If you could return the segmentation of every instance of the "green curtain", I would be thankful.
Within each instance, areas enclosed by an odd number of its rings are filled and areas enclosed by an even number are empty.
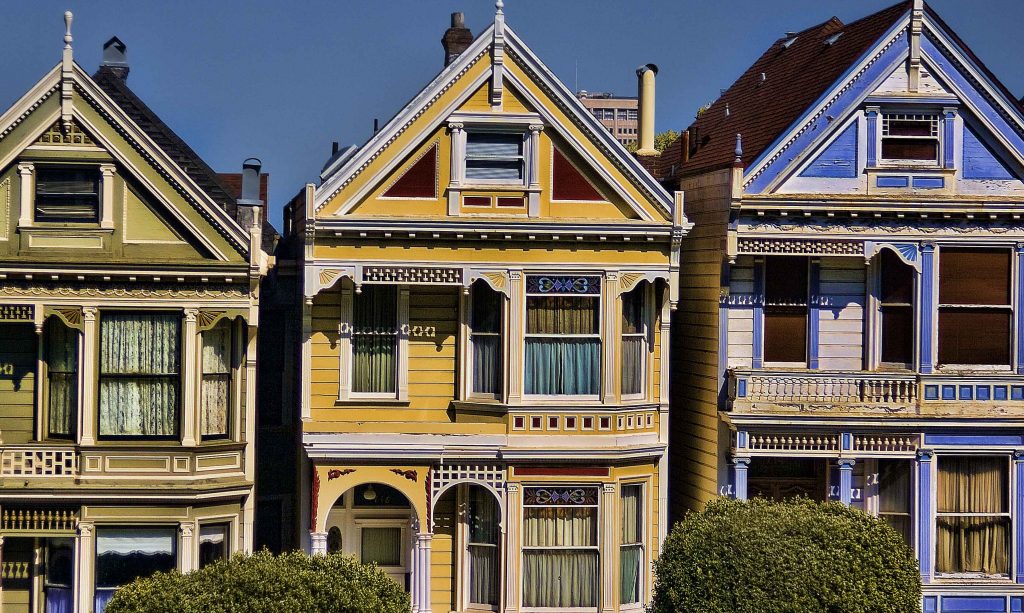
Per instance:
[[[1009,472],[1007,459],[1002,457],[949,456],[939,458],[937,538],[936,571],[940,573],[962,573],[1009,574],[1010,517],[1002,513],[1008,513]],[[992,514],[988,516],[959,516],[941,515],[948,514]]]
[[[217,325],[202,334],[201,430],[201,436],[224,436],[228,434],[228,429],[232,360],[232,323],[228,320],[221,320]]]
[[[469,595],[471,603],[497,605],[499,592],[500,552],[499,510],[497,501],[491,493],[479,486],[469,487],[468,506],[468,520],[469,536],[468,551],[470,559]]]
[[[178,434],[180,340],[180,314],[167,312],[102,312],[101,325],[99,418],[100,435],[157,436],[174,436]]]
[[[352,391],[359,393],[394,393],[396,389],[397,343],[398,336],[397,321],[397,290],[395,286],[371,285],[363,287],[361,293],[355,294],[353,310],[353,364]]]
[[[524,509],[524,607],[593,607],[597,605],[597,593],[599,582],[599,556],[596,549],[597,541],[596,507],[569,508],[565,507],[533,507]],[[575,546],[579,549],[553,549]]]
[[[45,335],[45,349],[48,375],[47,392],[48,431],[51,436],[73,436],[74,432],[77,403],[78,381],[78,332],[66,326],[55,318],[51,318],[46,322]]]
[[[380,566],[401,566],[401,528],[361,528],[361,562],[366,563],[375,563]]]
[[[628,485],[621,488],[622,524],[620,555],[620,604],[626,604],[639,602],[640,590],[641,565],[643,557],[642,534],[643,536],[642,497],[643,489],[641,485]]]
[[[598,338],[576,339],[538,338],[528,338],[526,342],[526,356],[525,389],[527,394],[552,395],[596,395],[600,393],[601,353],[601,342]]]
[[[646,328],[644,320],[644,300],[647,284],[642,282],[635,288],[622,296],[622,371],[621,390],[622,394],[640,394],[643,390],[643,371]]]

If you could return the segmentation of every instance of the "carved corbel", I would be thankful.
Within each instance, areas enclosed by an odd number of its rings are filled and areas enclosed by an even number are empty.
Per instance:
[[[356,280],[356,272],[354,267],[350,266],[331,266],[314,266],[306,268],[304,280],[304,296],[307,298],[313,298],[323,290],[332,288],[340,282],[342,278],[346,277],[354,281]]]
[[[84,331],[83,313],[81,307],[52,307],[48,306],[43,308],[43,318],[44,320],[51,316],[54,316],[61,320],[67,327],[80,331]]]
[[[887,249],[891,251],[896,255],[906,264],[912,267],[920,274],[921,268],[920,245],[916,243],[898,243],[867,241],[864,246],[864,253],[865,261],[868,262],[883,249]]]
[[[465,288],[468,290],[476,280],[481,280],[488,284],[491,288],[507,297],[510,297],[510,285],[507,271],[497,270],[470,269],[462,276],[466,281]]]

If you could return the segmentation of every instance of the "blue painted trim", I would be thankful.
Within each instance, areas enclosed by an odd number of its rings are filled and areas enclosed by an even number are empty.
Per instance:
[[[950,169],[954,167],[954,132],[956,112],[951,110],[944,113],[944,136],[943,141],[944,163],[944,168]]]
[[[987,401],[991,399],[991,390],[990,386],[984,385],[977,385],[975,389],[975,396],[976,400],[983,401]]]
[[[1005,596],[943,596],[941,600],[941,613],[1006,613],[1007,600]]]
[[[878,127],[879,111],[873,109],[866,111],[867,123],[867,167],[876,167],[878,158]]]
[[[973,386],[969,385],[960,385],[958,392],[958,400],[973,400]]]
[[[939,400],[939,389],[938,385],[926,385],[924,394],[925,396],[925,400]]]
[[[932,373],[934,366],[932,344],[932,331],[934,327],[934,314],[935,310],[934,299],[934,256],[935,246],[931,244],[924,244],[921,248],[921,288],[919,322],[920,320],[920,344],[919,348],[920,364],[920,372],[925,374]]]
[[[899,39],[882,52],[878,59],[865,68],[863,64],[869,57],[870,50],[849,68],[821,97],[808,107],[802,116],[785,130],[750,166],[751,171],[760,168],[776,148],[791,136],[793,129],[803,128],[784,152],[755,179],[750,184],[745,190],[747,194],[758,194],[763,192],[783,173],[789,168],[796,158],[809,149],[817,139],[827,137],[830,122],[828,117],[845,118],[858,105],[898,66],[904,62],[909,49],[908,39],[903,21],[899,20],[879,41],[892,39],[898,35]],[[810,124],[804,128],[804,124],[832,97],[835,101]],[[850,85],[836,95],[836,89],[850,80],[863,68],[863,73]]]
[[[867,97],[866,103],[876,105],[906,105],[949,107],[959,107],[960,101],[954,98],[924,96],[920,97],[913,96],[885,95],[872,95]]]
[[[734,498],[737,500],[747,500],[748,494],[747,475],[750,458],[736,458],[733,462],[733,480]]]
[[[1008,399],[1008,387],[1004,385],[1000,385],[998,386],[994,386],[993,391],[993,399],[999,401],[1004,401]]]
[[[932,574],[934,554],[932,540],[933,513],[932,508],[932,477],[931,462],[933,457],[931,452],[926,450],[920,450],[917,457],[918,471],[918,492],[919,508],[917,525],[918,529],[918,553],[920,564],[920,571],[922,583],[931,583]]]
[[[804,170],[799,176],[805,177],[828,178],[856,178],[858,174],[858,122],[854,121],[822,151],[815,158]]]
[[[977,446],[1017,446],[1024,445],[1024,435],[1020,434],[925,434],[925,445],[954,445]]]
[[[747,393],[747,381],[744,377],[737,380],[737,396],[741,398],[746,397]]]
[[[941,399],[951,401],[956,399],[956,385],[941,385]]]
[[[1015,578],[1016,583],[1020,584],[1024,583],[1024,456],[1019,452],[1014,454],[1014,463],[1017,494],[1015,498],[1016,514],[1016,521],[1014,521],[1016,549],[1017,554]]]
[[[938,596],[925,596],[923,600],[923,613],[938,613]]]
[[[748,432],[744,431],[737,431],[737,447],[742,449],[746,449],[749,444],[749,436]]]
[[[757,369],[763,368],[764,312],[765,264],[764,260],[755,261],[754,270],[753,322],[752,368]]]
[[[849,506],[852,501],[852,478],[855,461],[851,459],[841,459],[837,461],[839,468],[839,499],[842,504]]]
[[[849,451],[853,449],[853,440],[852,433],[845,432],[841,434],[842,446],[842,451]]]
[[[913,178],[913,187],[920,189],[942,189],[945,185],[945,181],[944,177],[927,177],[917,176]]]
[[[965,123],[963,134],[962,150],[963,164],[963,178],[967,180],[1012,180],[1016,178],[990,146],[981,139],[971,125]]]
[[[1018,291],[1016,311],[1017,319],[1016,323],[1017,349],[1017,359],[1016,372],[1019,374],[1024,374],[1024,243],[1018,243],[1016,247]]]
[[[910,179],[909,176],[876,176],[876,186],[882,188],[905,188],[909,186]]]
[[[1020,596],[1011,596],[1010,603],[1010,609],[1011,613],[1024,613],[1024,597]]]
[[[1020,401],[1024,400],[1024,386],[1014,385],[1010,389],[1011,400],[1016,401]]]
[[[809,290],[810,294],[808,318],[808,369],[815,370],[819,368],[820,322],[820,260],[812,259],[809,264]]]

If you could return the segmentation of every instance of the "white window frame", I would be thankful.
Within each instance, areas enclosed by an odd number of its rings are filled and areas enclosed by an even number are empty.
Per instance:
[[[463,398],[488,402],[500,402],[504,400],[507,380],[509,372],[507,351],[508,337],[508,301],[504,293],[495,289],[484,281],[479,280],[470,285],[470,292],[465,302],[465,321],[466,355],[465,363],[467,367],[465,374],[466,383]],[[473,361],[473,337],[478,336],[497,336],[499,340],[499,355],[501,362],[498,374],[497,390],[494,394],[490,394],[474,391],[475,384],[474,375],[475,369]],[[499,331],[495,333],[476,333],[473,328],[473,293],[478,284],[482,284],[498,295],[500,307],[499,320]]]
[[[880,166],[890,167],[895,166],[904,167],[909,166],[929,168],[937,168],[942,165],[944,152],[943,133],[943,115],[936,111],[921,111],[899,112],[892,110],[887,111],[883,110],[880,114],[878,134],[878,161]],[[937,144],[935,160],[920,160],[888,158],[884,157],[884,149],[883,144],[886,139],[916,141],[933,141]],[[932,122],[933,134],[928,136],[891,136],[887,134],[890,121],[908,121],[906,120],[927,121]]]
[[[917,551],[917,532],[919,521],[917,513],[916,502],[918,491],[917,473],[914,458],[898,456],[893,457],[858,459],[857,464],[864,464],[864,488],[863,492],[864,504],[864,511],[871,516],[881,519],[885,515],[898,515],[893,513],[884,513],[880,511],[879,489],[879,475],[878,464],[880,460],[892,462],[906,462],[910,479],[909,486],[908,511],[906,515],[909,521],[910,539],[908,544]]]
[[[468,522],[469,514],[460,512],[459,509],[468,509],[470,487],[478,487],[485,491],[487,495],[493,497],[494,493],[477,483],[464,483],[455,486],[456,512],[458,519],[456,523],[457,536],[456,540],[462,579],[459,583],[459,589],[462,606],[459,611],[499,611],[505,590],[504,579],[502,572],[502,564],[495,570],[498,574],[498,605],[491,605],[470,602],[470,584],[472,576],[471,557],[469,553],[469,547],[471,543],[469,536],[470,532]],[[505,545],[503,537],[504,533],[499,530],[499,541],[496,546],[500,556],[504,557],[503,552]],[[496,503],[498,509],[501,505]]]
[[[462,180],[464,184],[476,186],[512,186],[525,188],[529,180],[529,131],[515,126],[474,126],[466,129],[465,136],[466,146],[463,153]],[[520,154],[514,157],[492,156],[470,156],[468,146],[471,135],[488,134],[520,137]],[[470,160],[507,162],[516,161],[520,166],[521,179],[495,179],[471,178],[467,176],[467,170]]]
[[[397,294],[396,326],[397,330],[396,369],[396,388],[394,393],[374,393],[354,392],[352,384],[354,357],[354,348],[352,336],[354,309],[355,286],[346,280],[340,284],[340,305],[338,337],[339,365],[339,387],[338,402],[359,401],[407,402],[409,394],[408,385],[409,367],[409,285],[396,284]]]
[[[653,369],[652,361],[653,357],[652,348],[654,340],[653,310],[654,296],[652,283],[641,281],[639,285],[626,292],[622,292],[618,301],[618,317],[621,322],[625,295],[638,289],[643,289],[643,301],[641,317],[642,332],[627,334],[620,331],[619,347],[620,357],[620,366],[622,366],[624,354],[625,341],[626,337],[640,338],[642,342],[639,379],[641,383],[640,392],[628,394],[623,392],[619,395],[623,401],[647,400],[651,388],[650,374]],[[622,377],[620,377],[619,385],[622,392]]]
[[[622,508],[622,491],[628,487],[638,487],[640,491],[640,506],[638,518],[640,528],[639,533],[639,542],[628,544],[621,542],[622,526],[620,521],[619,540],[618,546],[619,550],[620,567],[616,572],[621,574],[621,550],[627,546],[635,547],[639,545],[641,552],[639,564],[641,570],[639,580],[638,601],[630,603],[619,603],[618,605],[621,611],[643,611],[648,598],[646,574],[644,570],[648,568],[648,527],[647,514],[648,510],[647,483],[643,481],[622,482],[619,487],[619,494],[620,516],[624,517],[624,512]],[[618,600],[622,601],[622,596],[619,592]],[[621,576],[619,589],[621,590]]]

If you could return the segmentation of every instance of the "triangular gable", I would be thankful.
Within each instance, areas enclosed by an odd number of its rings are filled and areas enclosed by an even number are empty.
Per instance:
[[[605,199],[583,174],[558,147],[554,145],[552,163],[552,187],[551,196],[553,200],[572,201],[605,201]]]
[[[803,177],[830,178],[855,178],[858,173],[857,157],[858,149],[858,127],[856,122],[852,122],[799,174]]]
[[[963,166],[962,175],[964,179],[973,180],[1012,180],[1017,178],[1014,174],[987,143],[983,141],[969,124],[965,124],[963,133],[962,162]]]
[[[382,196],[384,198],[427,198],[432,199],[437,198],[438,164],[438,145],[435,143],[430,147],[403,173],[386,189]]]

